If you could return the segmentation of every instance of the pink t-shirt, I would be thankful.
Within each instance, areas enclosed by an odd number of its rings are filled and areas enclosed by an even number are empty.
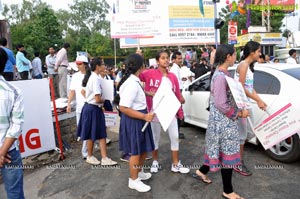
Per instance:
[[[139,77],[140,77],[141,82],[144,82],[146,92],[153,92],[155,93],[159,87],[162,80],[163,75],[161,71],[158,69],[150,69],[142,72]],[[168,72],[167,78],[169,79],[172,85],[172,89],[178,99],[179,101],[181,97],[181,95],[178,80],[176,76],[176,75],[171,72]],[[151,96],[146,95],[146,99],[148,111],[150,111],[152,110],[153,102],[153,97]]]

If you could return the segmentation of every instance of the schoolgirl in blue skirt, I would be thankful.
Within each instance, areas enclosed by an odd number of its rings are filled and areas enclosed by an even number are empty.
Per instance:
[[[102,106],[104,101],[101,97],[101,83],[99,74],[105,70],[105,64],[99,59],[97,58],[91,61],[91,71],[87,70],[85,76],[83,80],[83,86],[85,86],[85,90],[84,93],[86,101],[83,107],[78,125],[77,132],[77,136],[81,138],[81,140],[87,140],[87,144],[88,154],[86,162],[90,164],[97,165],[101,163],[97,158],[93,156],[93,148],[95,140],[100,140],[100,149],[102,158],[101,165],[114,165],[118,163],[107,157],[106,148],[106,139],[107,135],[106,130],[105,119],[104,114],[102,110]]]
[[[142,133],[142,129],[146,122],[152,121],[155,113],[148,113],[146,107],[146,97],[139,79],[139,74],[144,70],[143,57],[137,54],[131,54],[125,62],[126,66],[125,72],[118,86],[119,88],[120,101],[119,106],[122,115],[121,117],[119,139],[120,150],[131,155],[129,160],[130,174],[128,185],[129,188],[137,190],[139,192],[146,192],[151,190],[151,187],[143,183],[142,181],[151,178],[151,174],[143,171],[142,167],[148,152],[152,152],[154,149],[154,143],[151,129],[151,125],[148,125],[146,129]]]

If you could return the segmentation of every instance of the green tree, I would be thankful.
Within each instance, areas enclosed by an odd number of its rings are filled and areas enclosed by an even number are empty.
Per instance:
[[[75,27],[78,30],[82,28],[87,28],[89,31],[94,32],[99,32],[104,35],[107,35],[109,31],[108,26],[109,23],[106,18],[107,16],[109,7],[108,3],[104,0],[74,0],[74,4],[70,6],[71,12],[72,13],[71,18],[71,25]]]
[[[3,14],[6,17],[11,25],[11,33],[12,43],[14,47],[18,44],[24,44],[25,47],[29,54],[29,58],[32,59],[34,51],[39,51],[41,54],[41,56],[45,56],[48,52],[48,47],[57,44],[61,45],[62,41],[61,33],[59,29],[59,24],[55,15],[54,11],[45,3],[41,2],[41,0],[37,0],[29,1],[23,0],[23,5],[14,4],[9,7],[5,4]]]

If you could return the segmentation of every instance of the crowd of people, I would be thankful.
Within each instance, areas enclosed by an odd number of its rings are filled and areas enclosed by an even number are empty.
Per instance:
[[[90,59],[84,55],[77,56],[75,61],[78,71],[72,75],[69,92],[66,85],[69,62],[67,54],[70,44],[65,43],[62,49],[55,53],[54,47],[49,47],[49,55],[46,56],[45,61],[48,73],[57,87],[57,94],[61,97],[68,98],[67,112],[71,112],[71,102],[76,97],[76,112],[77,130],[76,135],[83,141],[81,154],[88,164],[94,165],[111,166],[119,163],[109,158],[106,147],[107,134],[105,120],[104,111],[114,111],[112,101],[104,98],[103,93],[105,88],[103,82],[108,79],[114,80],[114,95],[120,97],[115,102],[120,117],[119,140],[119,149],[122,153],[121,160],[129,162],[129,172],[128,187],[139,192],[149,192],[152,188],[143,182],[151,178],[153,173],[158,173],[160,168],[159,152],[159,144],[162,128],[161,124],[153,109],[153,99],[163,80],[169,86],[180,103],[184,104],[185,100],[181,93],[185,84],[212,70],[209,107],[210,112],[205,145],[204,164],[194,174],[204,183],[211,184],[212,182],[207,175],[209,171],[221,170],[223,189],[222,197],[231,199],[243,198],[233,191],[232,180],[232,172],[235,171],[245,176],[253,174],[247,167],[243,158],[244,143],[254,135],[248,135],[246,117],[253,117],[250,110],[237,108],[224,76],[229,76],[228,67],[233,66],[236,62],[237,53],[233,46],[223,44],[217,47],[211,46],[209,52],[206,48],[202,48],[202,54],[198,57],[194,49],[184,54],[179,51],[173,51],[170,56],[168,51],[159,51],[156,56],[157,68],[146,68],[143,53],[139,51],[128,56],[118,72],[108,69],[102,59],[96,58]],[[0,167],[8,198],[24,198],[22,169],[7,169],[6,165],[12,164],[17,165],[21,168],[22,162],[16,146],[16,140],[21,133],[24,116],[23,111],[24,107],[22,93],[8,82],[15,79],[15,67],[22,80],[28,80],[30,75],[35,79],[43,78],[42,63],[38,51],[32,62],[27,59],[23,44],[16,47],[18,51],[15,59],[12,51],[5,47],[8,41],[1,37],[0,60],[0,93],[4,101],[0,105],[0,114],[7,119],[1,120],[0,137]],[[253,81],[254,63],[259,61],[262,57],[260,43],[250,40],[244,47],[242,56],[235,73],[234,78],[242,83],[245,93],[248,98],[256,101],[259,108],[266,111],[267,105],[259,96],[253,88]],[[179,150],[179,139],[184,139],[184,135],[180,130],[180,124],[184,115],[181,106],[174,116],[166,132],[170,139],[170,151],[171,157],[170,170],[175,173],[185,174],[190,172],[190,168],[181,164]],[[143,166],[148,154],[152,154],[152,161],[150,172],[144,171]],[[100,147],[101,161],[94,156],[94,146],[98,141]],[[289,62],[293,62],[295,52],[291,50]],[[144,123],[150,123],[143,132]]]

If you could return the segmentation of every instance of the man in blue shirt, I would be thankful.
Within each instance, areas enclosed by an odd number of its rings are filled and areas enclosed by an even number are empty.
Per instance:
[[[30,68],[30,60],[27,59],[24,54],[24,45],[20,44],[16,46],[18,51],[16,55],[16,66],[18,71],[20,75],[22,80],[28,80],[28,76]]]
[[[12,51],[6,47],[7,45],[7,39],[3,37],[1,38],[0,39],[0,47],[4,49],[8,56],[8,59],[5,65],[4,72],[3,70],[2,74],[6,81],[13,81],[14,79],[14,73],[16,62],[14,55]]]

